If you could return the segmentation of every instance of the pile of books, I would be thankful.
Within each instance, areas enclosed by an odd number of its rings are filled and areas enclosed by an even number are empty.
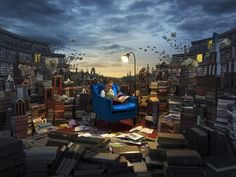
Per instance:
[[[47,103],[47,120],[55,125],[60,125],[58,124],[63,123],[65,122],[64,115],[64,103],[61,101],[51,101]]]
[[[79,99],[79,110],[82,110],[87,111],[87,109],[89,102],[89,94],[80,94]]]
[[[148,102],[147,104],[148,100],[148,96],[141,96],[141,98],[139,100],[139,116],[140,118],[144,118],[147,114],[147,110]]]
[[[167,98],[168,90],[168,82],[166,81],[158,81],[158,99],[160,100],[159,105],[159,110],[160,114],[164,114],[168,113],[168,102]]]
[[[181,115],[180,124],[180,128],[181,132],[186,133],[186,131],[190,128],[192,128],[196,126],[197,124],[197,116],[195,115],[195,111],[193,106],[186,106],[182,107]]]
[[[14,136],[21,138],[23,138],[27,137],[28,127],[28,116],[26,113],[25,115],[21,115],[12,117],[13,125],[14,128],[13,131]]]
[[[234,101],[226,99],[218,99],[217,106],[217,114],[216,121],[215,119],[214,125],[218,130],[225,131],[228,127],[227,109],[227,105],[235,103],[234,102]]]
[[[97,176],[102,177],[129,176],[133,176],[133,171],[132,164],[123,156],[119,154],[115,153],[110,153],[107,149],[101,148],[88,147],[85,145],[83,145],[76,143],[71,142],[66,145],[63,145],[58,151],[54,162],[49,171],[49,175],[62,175],[67,176],[71,175],[78,176]]]
[[[205,104],[206,97],[205,94],[206,96],[206,91],[205,87],[199,86],[197,86],[196,89],[196,93],[195,98],[196,102],[198,102],[200,104]]]
[[[186,142],[187,144],[185,137],[184,138],[183,134],[173,133],[168,133],[158,132],[158,136],[157,140],[158,148],[162,147],[163,148],[177,148],[186,147]]]
[[[187,150],[171,150],[167,151],[167,161],[164,166],[165,176],[168,177],[179,177],[186,176],[203,177],[203,172],[201,167],[202,165],[201,157],[199,153],[195,151]]]
[[[44,104],[32,104],[30,107],[32,115],[32,119],[34,120],[35,119],[41,118],[42,120],[46,118],[46,105]]]
[[[166,81],[158,81],[158,94],[159,100],[164,101],[168,100],[167,99],[168,89],[168,82]]]
[[[35,147],[28,149],[25,150],[26,164],[27,169],[26,174],[27,176],[32,177],[39,177],[37,176],[47,177],[48,171],[49,166],[52,165],[57,153],[58,147],[48,146],[44,146],[40,147]]]
[[[229,104],[231,105],[227,105],[227,115],[228,123],[227,121],[228,127],[228,129],[227,127],[230,137],[231,135],[231,138],[235,140],[236,138],[236,104]]]
[[[175,118],[176,116],[176,119],[180,119],[180,113],[182,109],[182,103],[179,97],[175,97],[173,96],[171,97],[170,97],[168,101],[169,107],[169,114],[174,115]]]
[[[175,95],[173,94],[175,94],[177,90],[176,90],[178,86],[179,82],[179,78],[175,77],[177,76],[172,76],[172,77],[168,79],[168,85],[169,91],[168,89],[169,94]]]
[[[195,112],[194,101],[192,96],[183,96],[182,99],[182,106],[181,115],[180,124],[180,128],[183,133],[185,133],[187,129],[194,127],[197,125],[197,116],[195,116]]]
[[[21,177],[25,176],[25,169],[26,171],[25,162],[25,155],[23,149],[23,144],[21,140],[13,138],[0,138],[0,152],[1,150],[0,157],[0,176],[3,177]]]
[[[139,86],[139,91],[141,96],[147,96],[149,94],[149,90],[148,85],[147,83],[140,83]]]
[[[157,97],[158,83],[156,82],[151,82],[150,87],[149,85],[150,90],[151,90],[149,95],[151,96],[149,97]]]
[[[73,118],[73,103],[64,103],[64,118],[68,120],[69,119]]]
[[[138,146],[134,145],[116,145],[118,144],[112,145],[111,143],[110,147],[111,151],[113,154],[117,154],[123,156],[128,160],[131,162],[139,161],[142,160],[142,154]]]
[[[216,115],[217,109],[217,93],[218,95],[217,78],[215,77],[206,77],[206,125],[213,127],[214,127],[214,123],[216,119],[217,113]]]
[[[0,118],[1,116],[0,123],[0,130],[7,130],[11,131],[12,129],[12,116],[11,118],[12,110],[12,104],[11,97],[5,96],[0,96]]]

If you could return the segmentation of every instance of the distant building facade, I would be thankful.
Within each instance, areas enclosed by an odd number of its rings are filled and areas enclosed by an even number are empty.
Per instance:
[[[185,60],[189,58],[196,60],[201,64],[207,65],[213,63],[215,63],[214,58],[214,48],[213,43],[214,45],[213,37],[203,39],[194,41],[191,42],[191,47],[189,51],[187,53],[175,54],[172,55],[172,63],[176,64],[180,64]],[[230,30],[220,34],[218,34],[218,40],[220,44],[220,52],[221,64],[225,70],[229,71],[236,72],[236,28],[234,28]]]
[[[51,76],[51,70],[46,67],[45,60],[48,58],[53,58],[57,60],[57,66],[62,68],[65,66],[65,61],[64,59],[65,55],[61,54],[56,54],[51,52],[48,43],[38,41],[31,39],[26,38],[22,36],[9,32],[3,29],[0,29],[0,78],[5,78],[10,74],[15,80],[25,78],[31,75],[37,74],[37,73],[42,75],[44,79],[49,79]]]

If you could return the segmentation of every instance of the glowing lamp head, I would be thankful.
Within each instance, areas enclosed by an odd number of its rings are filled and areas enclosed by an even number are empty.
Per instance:
[[[129,62],[129,58],[130,54],[128,53],[123,55],[122,55],[121,59],[124,63],[128,63]]]

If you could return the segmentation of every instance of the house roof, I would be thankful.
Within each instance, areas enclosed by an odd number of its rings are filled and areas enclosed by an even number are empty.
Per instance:
[[[33,39],[28,38],[14,33],[12,32],[10,32],[2,28],[0,28],[0,32],[4,33],[12,37],[17,38],[21,40],[30,42],[37,43],[43,45],[49,45],[49,43],[40,41]]]
[[[220,33],[219,37],[223,37],[224,36],[232,33],[236,33],[236,27],[234,28],[233,28],[229,30],[222,33]],[[212,39],[212,37],[207,37],[209,38],[206,38],[194,41],[190,42],[193,44],[197,43],[201,43]]]

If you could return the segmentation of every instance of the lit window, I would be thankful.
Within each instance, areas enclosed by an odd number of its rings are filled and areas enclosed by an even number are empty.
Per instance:
[[[34,54],[35,63],[40,63],[41,59],[41,54]]]
[[[199,63],[203,61],[203,54],[197,54],[197,62],[199,62]]]
[[[208,49],[211,49],[213,44],[213,42],[214,41],[210,40],[208,42]]]

